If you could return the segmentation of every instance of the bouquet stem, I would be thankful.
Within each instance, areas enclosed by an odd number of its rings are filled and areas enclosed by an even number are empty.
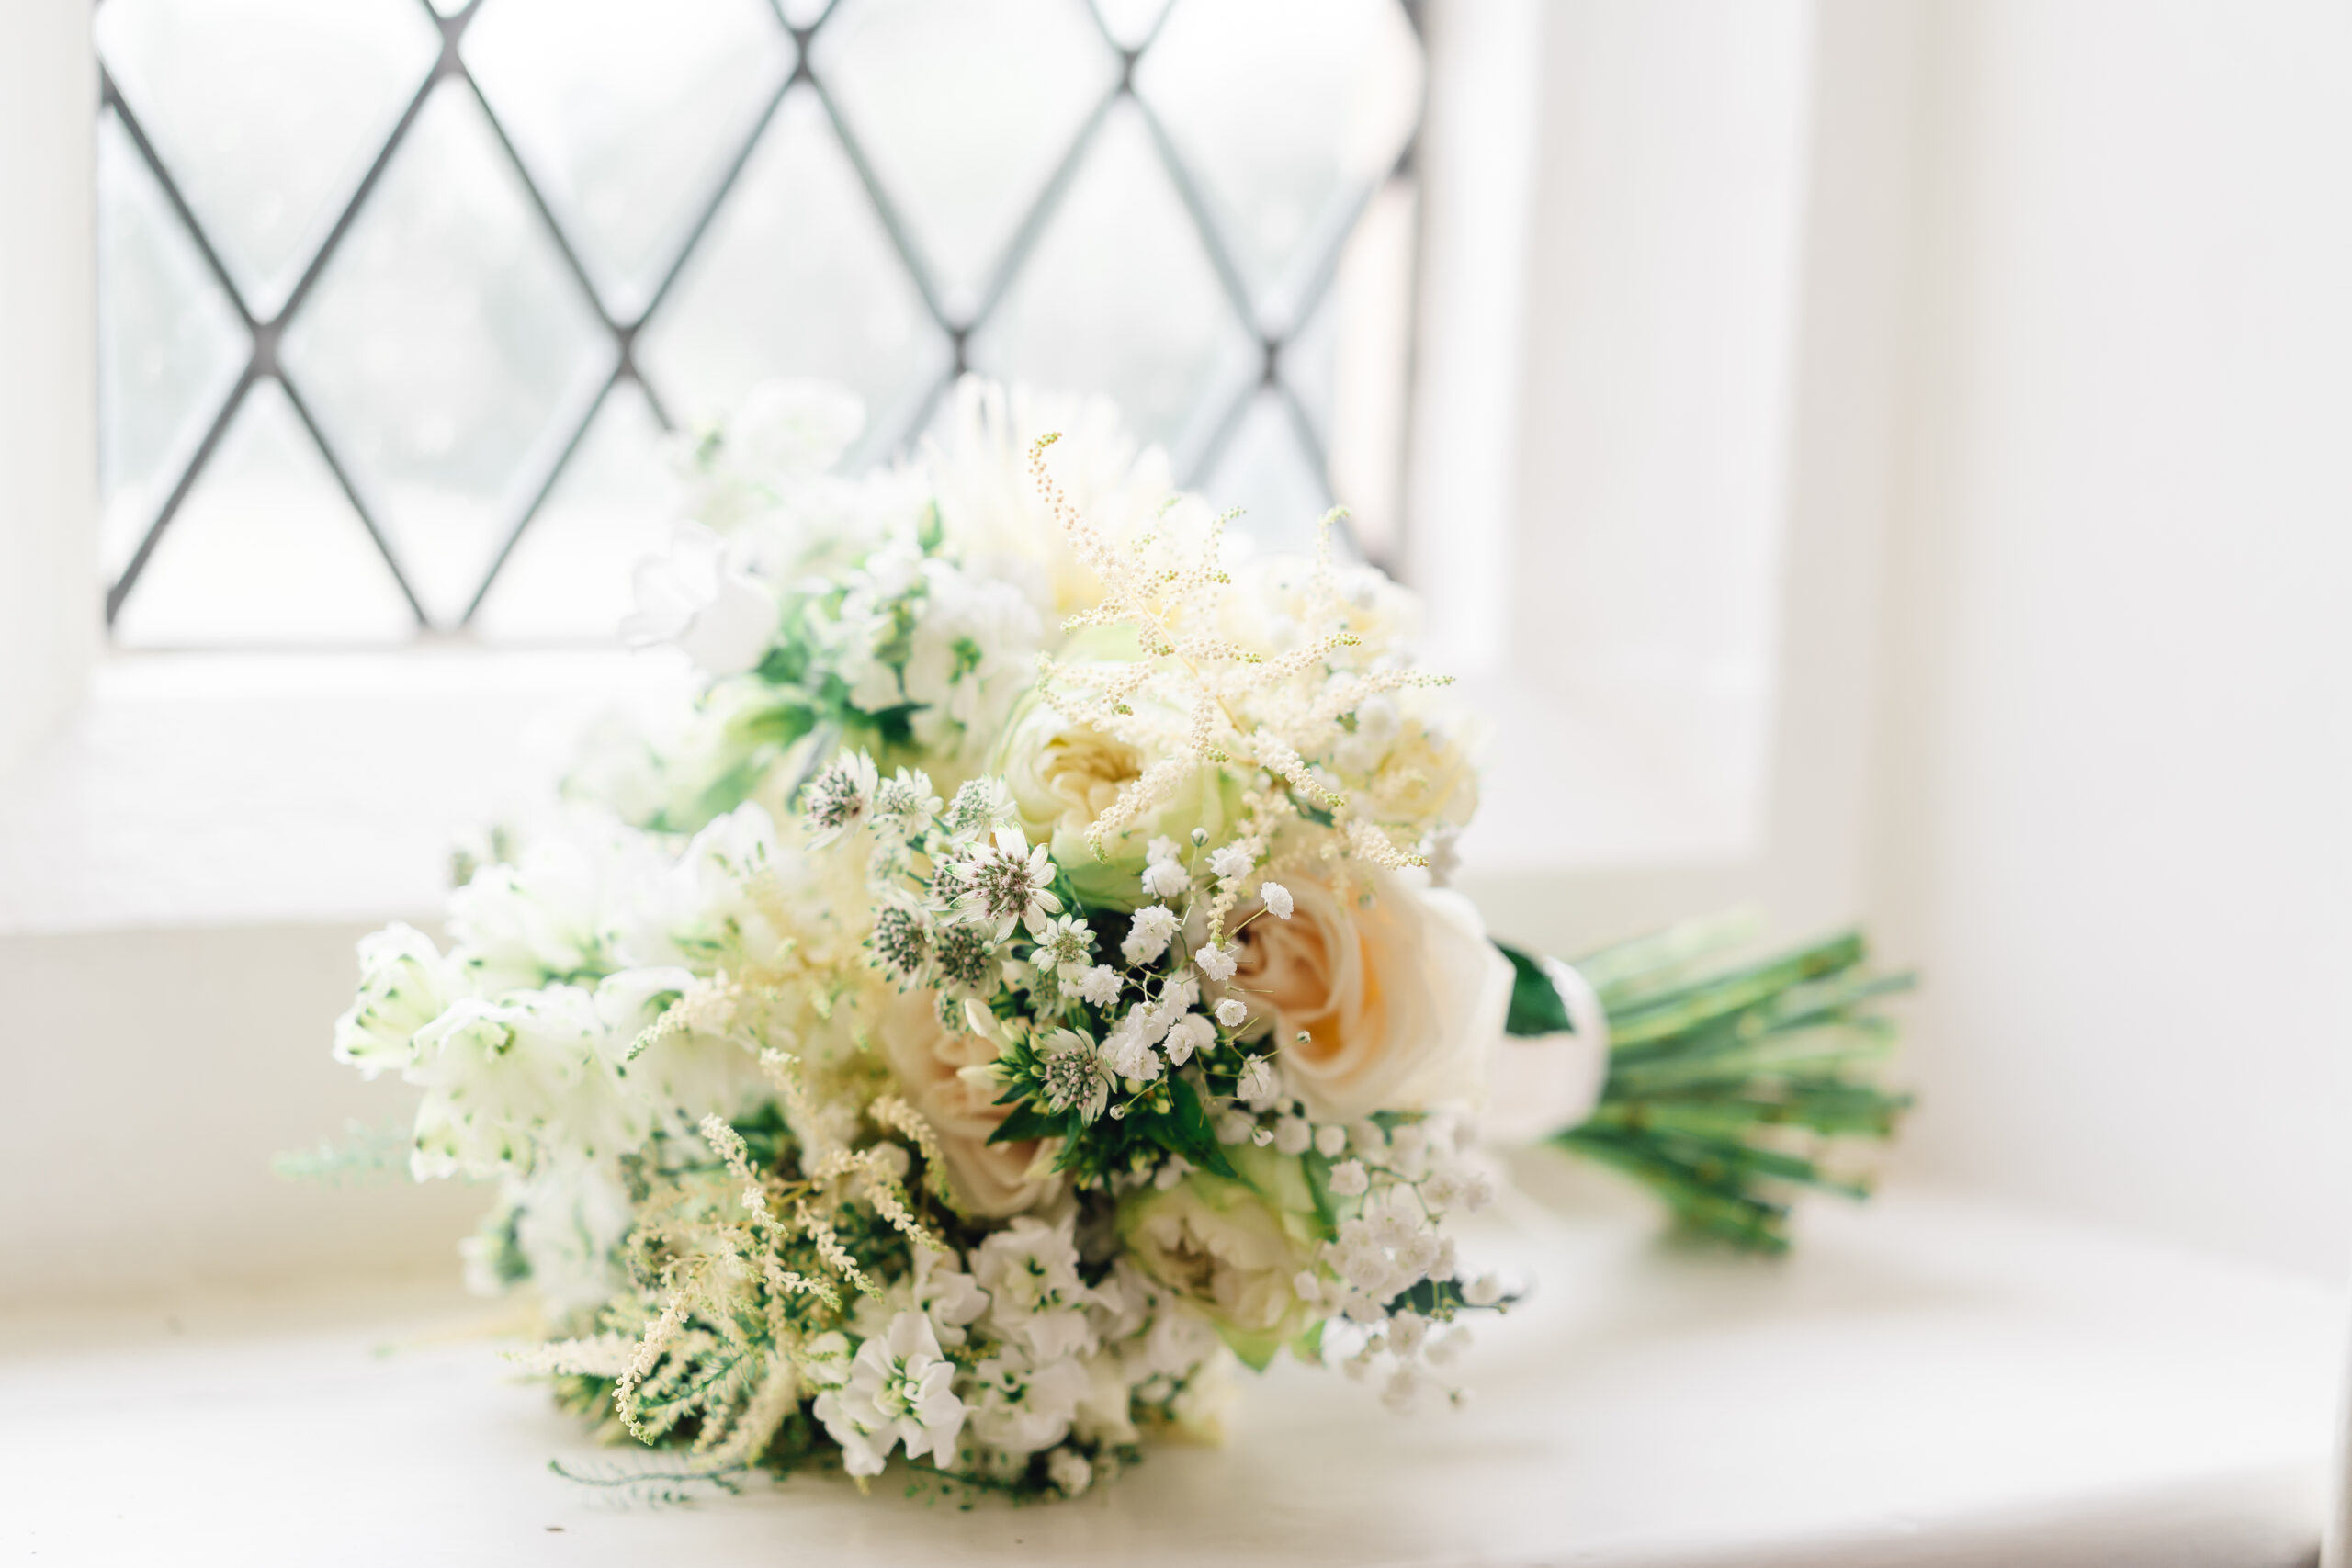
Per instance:
[[[1867,1197],[1870,1176],[1838,1156],[1889,1137],[1912,1098],[1880,1086],[1873,1073],[1897,1043],[1894,1021],[1874,1010],[1878,999],[1910,987],[1912,976],[1871,974],[1862,934],[1848,931],[1757,961],[1725,964],[1725,954],[1752,936],[1754,919],[1737,915],[1693,922],[1600,951],[1575,964],[1607,1011],[1611,1051],[1600,1103],[1587,1121],[1552,1134],[1547,1142],[1617,1168],[1655,1190],[1690,1230],[1744,1247],[1773,1253],[1787,1248],[1790,1201],[1801,1189]],[[1571,1030],[1566,1009],[1533,956],[1504,945],[1518,975],[1508,1028],[1513,1035]]]

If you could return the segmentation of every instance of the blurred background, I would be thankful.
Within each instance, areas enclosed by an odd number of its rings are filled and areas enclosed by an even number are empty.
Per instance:
[[[1491,718],[1489,788],[1463,878],[1500,932],[1566,953],[1679,917],[1753,901],[1788,935],[1864,919],[1888,962],[1925,972],[1902,1072],[1924,1100],[1894,1175],[2329,1280],[2352,1260],[2352,15],[2312,0],[18,0],[0,17],[0,1059],[28,1108],[0,1155],[1,1303],[441,1270],[480,1196],[457,1189],[326,1193],[272,1181],[268,1156],[398,1108],[325,1055],[364,930],[434,915],[452,837],[543,783],[571,724],[675,675],[610,648],[634,560],[674,504],[663,444],[771,375],[839,379],[866,401],[861,466],[910,449],[966,371],[1114,398],[1185,477],[1277,545],[1344,502],[1360,548],[1425,594],[1429,654]]]

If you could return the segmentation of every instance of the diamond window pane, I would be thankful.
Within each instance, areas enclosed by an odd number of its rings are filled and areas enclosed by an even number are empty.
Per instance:
[[[794,65],[795,49],[763,0],[497,0],[468,28],[461,46],[469,69],[616,317],[628,321],[641,312],[759,118]]]
[[[238,318],[113,112],[100,121],[97,147],[98,367],[101,555],[109,579],[122,570],[247,362],[249,342]]]
[[[452,624],[466,611],[518,507],[569,440],[614,359],[614,346],[568,270],[472,96],[455,81],[435,90],[285,340],[285,363],[393,544],[403,569],[436,624]]]
[[[1325,483],[1303,443],[1288,403],[1279,391],[1267,388],[1257,394],[1201,487],[1218,508],[1241,507],[1244,513],[1231,525],[1263,548],[1297,552],[1312,549],[1317,522],[1331,505]]]
[[[1169,6],[1170,0],[1094,0],[1095,8],[1104,29],[1120,48],[1129,50],[1139,49],[1148,40]]]
[[[1186,0],[1177,6],[1136,68],[1136,90],[1156,109],[1186,165],[1193,171],[1263,321],[1279,331],[1298,314],[1301,292],[1337,242],[1364,194],[1389,172],[1414,132],[1422,96],[1425,62],[1410,24],[1393,0],[1291,0],[1275,6],[1250,0]]]
[[[96,14],[97,40],[106,64],[251,308],[265,318],[276,312],[438,55],[436,28],[412,0],[109,0]]]
[[[1015,231],[1119,75],[1117,62],[1080,0],[845,0],[819,36],[813,62],[910,231],[952,320],[966,320],[977,308]]]
[[[113,629],[119,643],[132,647],[381,645],[410,639],[416,623],[387,565],[336,482],[278,382],[264,378],[247,393],[212,459],[162,536]]]
[[[641,345],[642,362],[673,417],[714,413],[740,400],[757,382],[775,377],[817,377],[841,382],[866,400],[868,432],[853,461],[895,446],[952,361],[949,344],[922,303],[813,92],[801,86],[788,95],[670,297],[654,317]]]
[[[1401,546],[1403,461],[1410,395],[1413,264],[1418,219],[1418,189],[1409,179],[1389,180],[1374,197],[1342,253],[1336,277],[1316,316],[1331,323],[1328,367],[1330,383],[1315,423],[1324,443],[1331,489],[1351,510],[1354,538],[1374,559],[1393,561]],[[1283,359],[1283,377],[1305,400],[1318,364],[1311,353],[1295,357],[1286,347]]]
[[[1168,445],[1182,476],[1258,367],[1259,346],[1245,331],[1133,105],[1116,106],[1005,299],[970,344],[975,369],[1049,390],[1104,393],[1114,399],[1139,434]]]
[[[683,492],[666,454],[666,438],[642,389],[624,380],[607,396],[555,485],[493,583],[471,626],[486,639],[503,643],[608,641],[634,605],[630,573],[636,562],[665,547],[670,519],[678,513]]]

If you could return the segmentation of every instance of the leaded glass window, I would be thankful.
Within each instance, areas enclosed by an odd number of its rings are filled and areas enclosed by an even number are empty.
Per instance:
[[[1415,9],[1396,0],[105,0],[100,8],[101,477],[108,621],[125,647],[370,645],[461,632],[504,643],[603,637],[624,610],[628,562],[653,546],[671,506],[662,434],[777,375],[820,376],[853,387],[870,410],[860,464],[917,439],[965,369],[1052,389],[1108,392],[1193,481],[1279,531],[1345,500],[1374,549],[1395,525],[1418,205],[1413,160],[1426,75]]]

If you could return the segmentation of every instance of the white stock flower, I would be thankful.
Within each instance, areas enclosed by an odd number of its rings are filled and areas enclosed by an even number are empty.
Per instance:
[[[864,431],[866,417],[861,400],[831,382],[808,378],[769,378],[754,385],[722,428],[727,456],[730,463],[772,479],[815,475],[829,468]]]
[[[527,842],[514,863],[484,866],[448,899],[449,957],[465,970],[476,992],[490,996],[560,980],[585,980],[621,966],[616,951],[648,894],[670,872],[670,854],[657,839],[602,814],[582,810],[567,814]]]
[[[1089,1374],[1078,1360],[1069,1358],[1034,1359],[1020,1344],[1007,1344],[973,1369],[969,1385],[971,1419],[975,1434],[990,1447],[1007,1454],[1026,1455],[1059,1443],[1067,1437],[1080,1403],[1090,1391]]]
[[[958,1270],[956,1255],[938,1251],[916,1242],[912,1247],[912,1299],[917,1308],[930,1319],[942,1344],[960,1346],[967,1341],[967,1327],[986,1313],[990,1300],[971,1274]]]
[[[954,1457],[967,1411],[952,1389],[956,1368],[944,1358],[932,1323],[922,1313],[910,1310],[894,1315],[885,1337],[867,1339],[860,1346],[844,1383],[820,1395],[812,1407],[816,1416],[843,1450],[846,1470],[854,1476],[878,1475],[892,1450],[902,1444],[910,1460],[930,1455],[943,1464]]]
[[[481,1177],[504,1170],[528,1172],[547,1157],[589,1160],[632,1149],[649,1134],[652,1122],[643,1100],[626,1088],[617,1067],[628,1043],[616,1041],[596,1012],[590,992],[568,985],[514,994],[497,1002],[463,999],[418,1033],[415,1058],[402,1076],[426,1091],[415,1116],[412,1169],[420,1179],[457,1174]]]
[[[559,1323],[583,1321],[611,1299],[627,1280],[616,1256],[635,1218],[628,1193],[612,1161],[552,1161],[521,1180],[514,1191],[515,1245],[528,1266],[531,1282],[551,1319]]]
[[[1027,1215],[1014,1218],[1007,1228],[989,1235],[972,1254],[973,1275],[990,1295],[989,1325],[1002,1337],[1020,1345],[1041,1364],[1084,1354],[1094,1348],[1095,1336],[1087,1313],[1093,1297],[1078,1273],[1079,1258],[1069,1218],[1055,1227]]]
[[[668,554],[641,559],[632,574],[638,609],[622,623],[621,637],[631,649],[674,642],[704,671],[721,675],[743,672],[756,667],[778,632],[778,604],[770,588],[730,563],[726,540],[697,523],[675,524]]]
[[[369,1079],[384,1071],[405,1068],[413,1058],[413,1037],[462,995],[462,976],[458,965],[444,958],[430,939],[408,925],[397,923],[362,939],[357,948],[362,978],[355,1005],[335,1022],[333,1045],[335,1059],[358,1066]]]

